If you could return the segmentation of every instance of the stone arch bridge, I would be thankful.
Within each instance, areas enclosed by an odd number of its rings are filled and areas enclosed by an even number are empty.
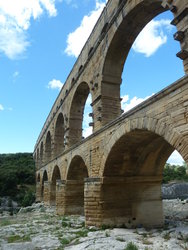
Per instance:
[[[34,151],[34,157],[36,164],[37,200],[42,200],[47,204],[56,205],[57,214],[85,214],[86,224],[99,226],[103,224],[134,226],[141,224],[145,226],[161,226],[163,222],[163,214],[161,196],[161,187],[162,173],[165,163],[172,152],[176,149],[188,164],[188,29],[188,0],[109,0],[67,79],[48,116],[37,141]],[[177,27],[177,31],[174,35],[174,39],[180,43],[181,49],[176,55],[183,61],[185,76],[126,113],[122,115],[120,101],[120,89],[123,67],[131,47],[137,36],[144,26],[157,15],[169,9],[175,17],[171,23]],[[82,123],[84,106],[89,93],[92,97],[92,114],[93,122],[89,125],[93,126],[93,134],[86,139],[82,138]]]

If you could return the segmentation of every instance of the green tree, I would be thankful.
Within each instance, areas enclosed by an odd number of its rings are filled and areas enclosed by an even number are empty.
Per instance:
[[[35,186],[35,167],[32,155],[32,153],[20,153],[16,154],[0,154],[0,196],[8,196],[22,204],[22,200],[25,199],[24,203],[27,203],[27,200],[31,199],[31,194],[29,193],[27,198],[27,192],[30,192],[31,189],[33,193],[34,192],[34,188],[30,188]]]

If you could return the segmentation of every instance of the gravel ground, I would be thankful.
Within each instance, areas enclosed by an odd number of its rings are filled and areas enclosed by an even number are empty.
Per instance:
[[[47,249],[56,250],[60,249],[71,250],[80,250],[84,249],[91,250],[97,250],[101,249],[106,250],[114,249],[115,250],[122,250],[126,249],[127,244],[131,242],[139,248],[137,249],[150,250],[158,250],[162,249],[169,250],[176,250],[183,249],[188,250],[188,201],[177,200],[164,200],[163,203],[165,218],[165,224],[164,228],[147,230],[143,228],[133,229],[119,228],[100,230],[93,228],[86,229],[84,226],[84,217],[80,216],[59,216],[55,215],[54,208],[44,207],[43,204],[35,204],[31,207],[23,209],[16,215],[12,216],[6,213],[0,215],[0,250],[32,250]]]

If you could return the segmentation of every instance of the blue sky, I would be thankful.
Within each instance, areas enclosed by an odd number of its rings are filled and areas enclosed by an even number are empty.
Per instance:
[[[32,152],[36,141],[48,114],[79,53],[97,18],[100,14],[105,4],[105,0],[29,0],[5,0],[0,0],[0,153]],[[182,61],[175,56],[180,49],[179,43],[173,40],[173,34],[177,31],[174,27],[170,25],[170,21],[174,17],[168,12],[158,16],[153,20],[147,26],[137,39],[133,47],[130,52],[123,71],[123,80],[121,88],[122,108],[126,111],[153,94],[159,91],[184,75]],[[87,126],[89,119],[85,117],[84,127],[86,136],[90,132]],[[172,162],[182,161],[176,153]],[[88,104],[85,113],[89,112]]]

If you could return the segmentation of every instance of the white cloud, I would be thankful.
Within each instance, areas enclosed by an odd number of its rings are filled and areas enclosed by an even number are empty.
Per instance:
[[[184,160],[180,154],[179,155],[178,151],[175,150],[168,159],[167,162],[168,163],[170,163],[172,165],[182,165],[184,161]]]
[[[65,50],[65,53],[70,56],[73,56],[78,57],[81,51],[91,32],[103,9],[105,6],[106,1],[99,2],[101,1],[97,0],[96,0],[96,4],[95,9],[88,14],[89,15],[84,16],[79,27],[74,31],[68,35],[67,42],[67,46]]]
[[[122,99],[121,104],[122,108],[124,111],[125,112],[129,111],[131,109],[137,105],[151,97],[153,94],[150,96],[148,96],[144,98],[139,98],[135,96],[136,97],[133,97],[129,102],[129,96],[127,95],[123,96]]]
[[[0,0],[0,53],[4,54],[11,59],[15,59],[26,51],[27,48],[30,44],[27,37],[27,31],[30,25],[31,17],[35,20],[41,16],[45,10],[49,16],[56,16],[57,12],[55,6],[55,0],[14,0],[14,2],[11,0]]]
[[[169,30],[173,27],[170,24],[171,21],[166,19],[162,19],[158,21],[154,20],[153,20],[146,25],[145,27],[138,36],[133,45],[133,50],[136,52],[144,54],[147,57],[149,57],[155,53],[159,48],[160,47],[167,42],[167,35],[164,34],[165,27],[168,31]]]
[[[49,82],[47,87],[50,89],[56,89],[61,90],[61,89],[63,85],[63,83],[59,80],[54,79]]]
[[[13,78],[15,78],[19,76],[19,72],[17,71],[16,70],[13,74]]]
[[[72,2],[72,0],[64,0],[66,4],[71,4]]]
[[[86,107],[91,108],[92,98],[91,94],[89,93],[88,97],[87,98],[85,106],[86,104]]]
[[[92,128],[93,127],[88,127],[84,129],[83,132],[83,137],[86,138],[93,133]]]
[[[92,122],[93,118],[92,120],[92,117],[89,116],[89,113],[92,113],[92,106],[91,108],[92,97],[90,93],[87,98],[86,103],[84,108],[83,123],[82,125],[83,129],[83,134],[84,138],[85,138],[92,134],[92,127],[89,126],[89,123]]]
[[[78,8],[78,3],[77,5],[76,1],[70,0],[64,0],[64,1],[67,5],[71,5],[72,8]]]
[[[3,105],[1,103],[0,105],[0,111],[3,111],[4,109]]]

